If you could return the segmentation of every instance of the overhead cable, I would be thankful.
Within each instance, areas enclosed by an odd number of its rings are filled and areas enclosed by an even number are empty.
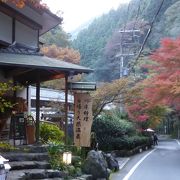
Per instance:
[[[153,26],[160,11],[162,7],[165,0],[162,0],[158,9],[152,20],[151,24],[150,22],[150,27],[148,31],[142,44],[137,56],[136,57],[132,66],[133,67],[131,67],[129,72],[133,72],[131,71],[135,68],[134,67],[136,64],[141,54],[148,39],[152,31]]]

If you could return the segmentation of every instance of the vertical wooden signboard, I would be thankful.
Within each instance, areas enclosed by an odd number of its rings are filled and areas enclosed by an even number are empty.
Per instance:
[[[91,128],[93,119],[92,112],[92,99],[88,93],[75,93],[74,98],[75,105],[74,124],[74,142],[75,146],[88,147],[90,147],[90,140]]]

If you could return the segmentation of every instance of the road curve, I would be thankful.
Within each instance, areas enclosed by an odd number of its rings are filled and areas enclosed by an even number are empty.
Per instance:
[[[130,169],[132,169],[136,166],[137,166],[132,174],[133,175],[128,176],[128,174],[122,179],[125,180],[180,180],[180,146],[177,142],[176,140],[164,140],[166,141],[161,141],[158,146],[157,145],[152,153],[150,153],[141,163],[142,158]]]

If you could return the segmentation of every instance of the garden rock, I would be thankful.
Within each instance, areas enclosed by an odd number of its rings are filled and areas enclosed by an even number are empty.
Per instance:
[[[99,151],[91,150],[88,154],[86,159],[84,163],[83,170],[86,174],[90,174],[94,177],[92,179],[96,180],[97,179],[108,179],[110,174],[110,171],[108,170],[108,166],[106,161],[101,151]]]
[[[114,158],[111,154],[107,154],[103,153],[104,158],[105,158],[108,165],[108,168],[113,171],[118,171],[119,170],[119,166],[118,162],[115,157]]]

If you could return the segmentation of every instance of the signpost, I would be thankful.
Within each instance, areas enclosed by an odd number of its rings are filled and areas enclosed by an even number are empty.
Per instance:
[[[75,82],[71,83],[73,82],[68,82],[68,86],[67,84],[68,88],[68,90],[79,90],[88,91],[92,91],[96,90],[96,83],[94,82]]]
[[[86,147],[90,147],[90,140],[91,128],[93,119],[92,112],[92,100],[91,96],[87,93],[75,93],[74,96],[75,107],[74,124],[74,144],[77,146]]]
[[[90,147],[90,143],[91,129],[93,119],[92,110],[92,99],[88,91],[95,91],[96,89],[96,83],[94,82],[68,82],[67,85],[67,89],[71,91],[75,90],[74,97],[74,128],[73,126],[74,132],[74,142],[75,146],[86,147]],[[82,93],[78,93],[79,90]]]

